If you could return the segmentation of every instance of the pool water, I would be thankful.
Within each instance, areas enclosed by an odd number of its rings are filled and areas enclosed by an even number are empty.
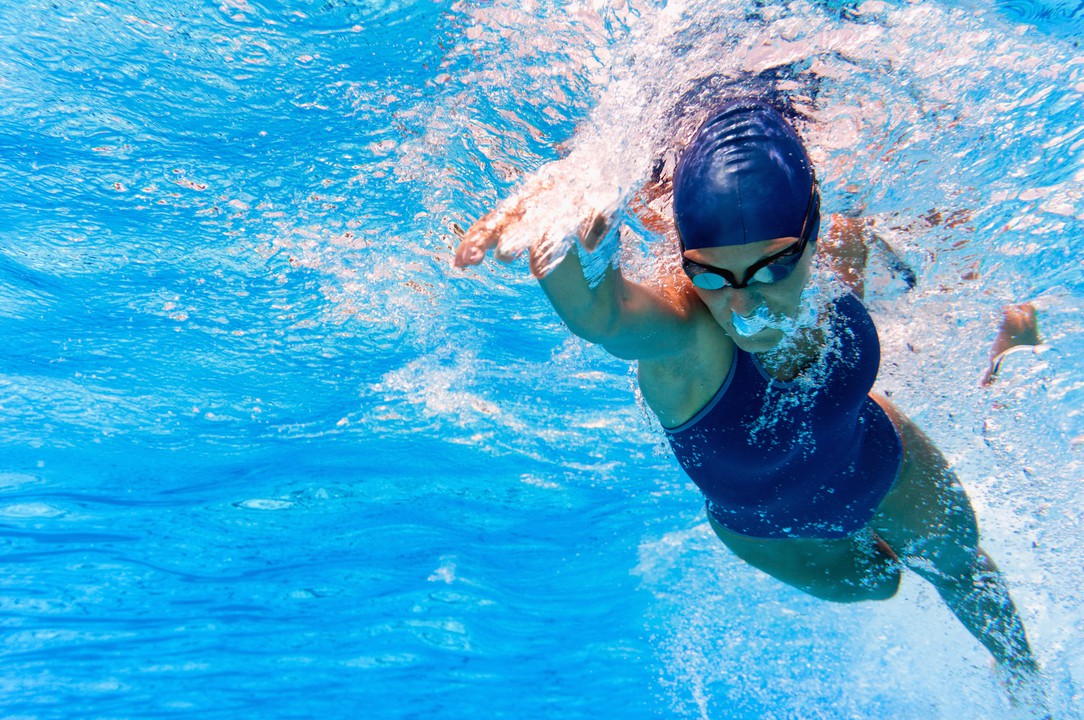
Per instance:
[[[1084,271],[1074,252],[1084,229],[1084,10],[1073,2],[747,2],[372,0],[25,1],[0,6],[0,490],[0,716],[15,718],[213,717],[512,718],[1011,718],[986,654],[913,575],[891,602],[842,606],[817,602],[741,564],[713,539],[698,497],[636,399],[631,368],[568,334],[521,263],[453,270],[454,225],[466,226],[552,160],[579,178],[586,199],[626,202],[667,140],[667,109],[702,76],[778,73],[809,103],[804,134],[812,147],[828,212],[858,207],[917,275],[916,289],[904,293],[875,257],[869,297],[884,349],[879,385],[932,436],[961,474],[1047,673],[1055,718],[1081,717],[1084,629],[1080,584],[1084,402]],[[1003,304],[1035,301],[1046,346],[1010,356],[993,388],[978,387]],[[622,238],[630,273],[650,268],[658,240],[631,231]],[[559,232],[576,220],[575,206],[549,197],[539,214]]]

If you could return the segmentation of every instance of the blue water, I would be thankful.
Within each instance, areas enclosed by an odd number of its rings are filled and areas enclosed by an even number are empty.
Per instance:
[[[140,717],[589,718],[1007,718],[1010,711],[983,652],[913,576],[891,602],[837,607],[801,595],[742,565],[713,540],[698,497],[636,401],[629,367],[568,335],[521,264],[452,270],[453,223],[468,224],[540,166],[565,155],[605,167],[625,190],[649,170],[637,148],[660,144],[659,112],[699,75],[783,66],[822,78],[808,128],[828,210],[859,201],[877,229],[918,272],[918,287],[903,295],[874,264],[870,300],[885,346],[880,385],[932,435],[958,469],[978,509],[986,545],[1005,571],[1049,680],[1057,718],[1081,717],[1084,644],[1081,532],[1084,271],[1075,253],[1084,226],[1083,11],[1071,3],[587,3],[370,0],[27,2],[0,5],[0,628],[0,716],[38,718]],[[1036,301],[1047,351],[1011,357],[995,388],[977,386],[1003,303]],[[630,268],[649,266],[652,240],[627,237]],[[931,209],[962,222],[933,224]],[[600,128],[605,142],[576,143]]]

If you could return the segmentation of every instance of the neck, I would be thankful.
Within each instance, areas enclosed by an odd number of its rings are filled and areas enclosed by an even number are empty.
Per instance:
[[[767,373],[773,378],[782,382],[790,382],[800,375],[818,359],[825,342],[825,334],[819,326],[802,328],[792,337],[787,337],[778,345],[770,350],[755,355]]]

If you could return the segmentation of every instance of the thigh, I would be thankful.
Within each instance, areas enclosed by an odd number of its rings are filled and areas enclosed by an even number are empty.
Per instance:
[[[737,534],[721,526],[709,516],[709,521],[717,536],[734,554],[747,563],[783,582],[818,598],[839,602],[880,599],[886,599],[894,595],[899,583],[899,570],[896,564],[877,548],[876,537],[871,530],[840,539],[759,539]]]
[[[932,581],[968,573],[978,560],[979,536],[975,514],[964,489],[944,458],[926,435],[885,399],[875,398],[886,411],[899,430],[903,444],[904,454],[899,476],[892,489],[880,505],[870,525],[888,544],[905,564]]]

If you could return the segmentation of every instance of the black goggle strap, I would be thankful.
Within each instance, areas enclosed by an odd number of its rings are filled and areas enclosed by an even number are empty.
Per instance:
[[[814,217],[819,218],[820,212],[820,202],[819,185],[814,172],[811,188],[810,197],[807,206],[807,210],[803,222],[801,233],[799,238],[803,243],[803,250],[805,243],[809,241],[813,229],[816,224],[811,222]]]

